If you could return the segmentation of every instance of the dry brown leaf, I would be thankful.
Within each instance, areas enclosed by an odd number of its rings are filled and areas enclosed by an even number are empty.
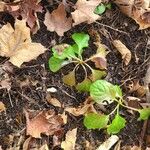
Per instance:
[[[66,133],[66,137],[65,142],[64,140],[61,144],[61,148],[63,148],[65,150],[74,150],[75,149],[75,145],[77,132],[77,128],[76,128],[72,130],[71,130]]]
[[[100,19],[100,16],[94,13],[95,9],[101,2],[101,0],[88,0],[90,1],[84,0],[78,0],[76,4],[75,3],[76,9],[75,11],[71,13],[72,15],[72,17],[74,21],[73,26],[77,25],[81,23],[86,22],[89,24],[94,22],[99,19]]]
[[[5,7],[5,3],[1,2],[0,3],[0,12],[4,11]]]
[[[128,65],[131,60],[131,53],[129,49],[119,40],[115,40],[114,39],[113,44],[120,53],[121,53],[123,61],[125,64],[126,65]]]
[[[0,30],[0,45],[1,43],[0,52],[0,56],[5,57],[10,57],[9,61],[14,65],[18,67],[20,67],[22,63],[27,62],[38,57],[38,56],[46,51],[46,48],[39,43],[33,43],[31,40],[30,34],[30,30],[26,25],[26,21],[24,20],[16,20],[15,25],[15,29],[13,29],[11,25],[9,23],[3,26]]]
[[[96,112],[96,111],[93,105],[94,104],[92,100],[91,102],[91,99],[87,99],[82,106],[80,106],[77,108],[69,107],[71,108],[67,107],[69,108],[65,108],[65,112],[66,111],[70,113],[75,116],[85,115],[87,113],[92,112]]]
[[[2,112],[6,110],[6,108],[3,102],[0,102],[0,112]]]
[[[65,113],[64,111],[62,114],[59,114],[63,120],[64,124],[68,123],[67,122],[68,117]]]
[[[32,30],[33,32],[35,29],[38,25],[38,21],[36,13],[38,12],[42,12],[42,6],[38,3],[41,1],[37,0],[23,0],[23,1],[8,3],[6,6],[7,11],[15,18],[19,18],[20,16],[24,19],[25,19],[28,25]]]
[[[7,73],[6,74],[5,72],[4,77],[1,81],[0,79],[0,89],[7,89],[9,91],[11,88],[11,82],[9,77]]]
[[[27,138],[23,144],[23,150],[28,150],[29,148],[29,144],[32,138],[33,137],[28,137],[30,138]]]
[[[149,27],[150,27],[150,1],[148,0],[128,0],[130,1],[124,0],[114,0],[115,4],[116,3],[123,13],[124,13],[135,20],[139,25],[141,27],[138,29],[145,29]]]
[[[71,17],[67,18],[66,15],[67,15],[65,10],[65,6],[61,3],[56,10],[54,10],[51,14],[47,11],[46,15],[45,13],[45,18],[44,23],[49,31],[53,32],[56,31],[56,32],[59,36],[63,36],[65,34],[63,33],[71,29],[72,23],[72,19]]]
[[[38,113],[38,115],[31,119],[29,118],[31,114],[29,114],[26,110],[25,112],[26,118],[26,122],[27,130],[26,128],[27,135],[30,135],[35,138],[41,138],[41,134],[50,135],[54,135],[58,132],[62,130],[63,120],[60,115],[55,115],[55,112],[52,110],[48,110],[50,111],[43,111]]]

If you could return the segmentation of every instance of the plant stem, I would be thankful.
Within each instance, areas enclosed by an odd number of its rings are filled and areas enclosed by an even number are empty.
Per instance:
[[[119,104],[117,104],[117,105],[114,109],[109,115],[112,115],[117,109],[117,114],[119,109]]]

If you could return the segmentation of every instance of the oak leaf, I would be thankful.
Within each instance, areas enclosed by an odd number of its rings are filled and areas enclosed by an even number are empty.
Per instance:
[[[75,11],[71,13],[72,15],[72,17],[74,21],[73,26],[77,25],[81,23],[86,22],[89,24],[94,22],[99,19],[100,19],[100,16],[94,13],[95,9],[101,2],[101,0],[88,0],[90,1],[84,0],[78,0],[76,4],[75,3],[76,9]]]
[[[54,10],[51,14],[48,12],[46,13],[44,23],[49,31],[53,32],[56,31],[56,32],[59,36],[63,36],[65,34],[63,33],[71,29],[72,23],[72,19],[71,17],[67,18],[66,15],[67,15],[65,10],[65,6],[61,3],[58,7],[58,8]]]
[[[30,34],[30,30],[26,25],[26,21],[24,20],[16,20],[14,30],[12,27],[9,23],[3,26],[0,30],[0,45],[1,43],[0,52],[0,56],[5,57],[10,57],[9,61],[14,65],[18,67],[20,67],[22,63],[27,62],[28,62],[33,59],[34,59],[38,56],[46,51],[46,48],[39,43],[33,43],[31,40]]]
[[[50,111],[42,111],[38,113],[39,114],[34,117],[35,118],[30,119],[31,113],[27,113],[29,112],[25,111],[26,121],[27,131],[26,131],[28,136],[29,135],[30,135],[35,138],[41,138],[41,134],[49,135],[53,135],[58,134],[56,133],[62,130],[63,120],[60,115],[55,115],[55,112],[52,110],[48,110]]]
[[[77,128],[76,128],[72,130],[71,130],[66,133],[66,137],[65,142],[64,140],[61,144],[61,148],[63,148],[65,150],[74,150],[75,148],[76,137],[77,139],[76,134],[77,136]]]

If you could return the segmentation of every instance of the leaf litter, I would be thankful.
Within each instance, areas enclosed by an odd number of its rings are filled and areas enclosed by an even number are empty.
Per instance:
[[[30,96],[32,97],[34,93],[32,87],[36,89],[38,94],[41,95],[42,87],[49,85],[47,84],[55,84],[55,76],[49,83],[44,78],[51,78],[52,74],[45,77],[43,70],[38,72],[32,70],[35,66],[31,66],[21,65],[25,62],[29,62],[34,59],[35,59],[41,54],[45,54],[46,48],[40,43],[32,42],[31,37],[34,29],[36,28],[40,29],[37,13],[38,12],[42,13],[42,9],[46,11],[45,20],[45,25],[50,32],[55,32],[60,36],[65,36],[62,38],[69,38],[69,29],[72,33],[72,27],[76,26],[74,31],[78,30],[78,26],[82,26],[81,28],[84,30],[82,23],[86,23],[91,24],[100,20],[104,18],[94,13],[95,8],[102,2],[106,3],[109,1],[91,0],[78,0],[75,5],[74,3],[65,1],[57,3],[57,7],[53,8],[49,11],[48,7],[43,7],[43,1],[28,1],[24,0],[22,1],[15,1],[10,3],[0,2],[0,11],[4,12],[7,10],[15,18],[15,24],[5,23],[0,30],[1,44],[0,53],[1,57],[7,57],[9,61],[15,66],[19,67],[17,71],[20,72],[19,75],[13,70],[9,72],[6,68],[6,74],[8,73],[6,80],[0,80],[1,88],[3,95],[7,98],[5,94],[5,89],[10,91],[12,97],[18,99],[18,97],[13,95],[15,87],[18,90],[20,86],[23,94],[27,94],[26,91],[31,90]],[[48,98],[42,95],[41,100],[44,101],[44,105],[40,105],[40,110],[35,112],[25,111],[26,121],[26,134],[31,136],[26,141],[24,144],[24,149],[28,149],[28,145],[32,137],[40,139],[42,144],[38,149],[49,149],[49,144],[42,138],[46,135],[51,138],[53,135],[53,146],[60,146],[66,150],[75,149],[76,141],[78,144],[77,138],[78,134],[82,135],[78,132],[77,134],[77,127],[70,131],[70,126],[72,126],[70,119],[80,117],[92,112],[96,113],[102,111],[94,105],[93,101],[87,100],[83,103],[78,103],[78,107],[75,106],[67,107],[66,108],[64,98],[68,101],[66,97],[53,98],[58,95],[61,91],[54,92],[48,87],[45,95],[49,94]],[[136,21],[140,25],[140,29],[144,29],[149,27],[149,3],[143,0],[138,3],[131,1],[131,3],[123,1],[118,1],[116,0],[115,3],[119,6],[121,10]],[[100,40],[94,43],[97,48],[97,53],[93,55],[91,60],[95,67],[104,70],[110,71],[111,65],[115,67],[116,60],[114,59],[112,64],[110,64],[106,50],[107,49]],[[132,65],[131,57],[134,59],[129,49],[119,39],[117,44],[113,41],[114,45],[122,56],[123,61],[127,67]],[[32,75],[34,71],[37,77],[36,81],[42,79],[42,83],[40,80],[37,84],[31,86],[30,81],[25,80],[26,83],[21,83],[21,79],[15,86],[14,83],[18,76],[22,76],[22,70],[27,73],[29,71],[25,68],[28,67],[33,71],[27,75]],[[145,85],[135,84],[132,90],[136,89],[130,93],[133,94],[138,93],[137,98],[141,100],[138,103],[145,101],[145,88],[148,89],[148,70],[145,79]],[[93,69],[93,76],[85,79],[84,81],[88,83],[97,79],[97,75],[101,72],[97,72]],[[1,113],[7,111],[7,104],[1,102]],[[111,55],[112,54],[107,39],[109,37],[105,37],[104,43],[106,42]],[[57,50],[61,53],[66,45],[61,45]],[[74,85],[76,80],[66,80],[70,85]],[[78,89],[82,91],[84,84],[78,83]],[[66,135],[62,133],[63,129],[69,125]],[[144,87],[144,95],[136,91]],[[143,117],[147,117],[144,110],[140,115]],[[82,130],[89,133],[89,131],[78,128],[78,130]],[[120,6],[120,4],[128,4],[126,8],[124,5]],[[61,137],[62,136],[67,138],[63,141]],[[90,141],[89,145],[93,144],[91,140],[87,139]],[[51,108],[56,108],[54,109],[59,112],[57,113]],[[98,138],[102,132],[98,132]],[[124,12],[127,7],[128,13]],[[42,108],[46,105],[46,110]],[[101,29],[97,29],[99,33]],[[86,87],[88,92],[89,87]],[[62,39],[57,40],[60,42]],[[71,75],[70,79],[74,76]],[[149,109],[145,108],[148,111],[149,113]],[[93,24],[92,24],[92,28],[94,28]],[[57,85],[51,85],[55,87]],[[65,115],[67,114],[73,114],[71,115]],[[17,20],[22,18],[22,20]],[[56,38],[51,36],[51,38]],[[125,72],[127,71],[125,67]],[[113,27],[111,26],[113,31]],[[135,115],[131,117],[137,116]]]

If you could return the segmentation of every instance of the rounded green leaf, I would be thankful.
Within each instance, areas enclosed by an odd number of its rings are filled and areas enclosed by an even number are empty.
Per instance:
[[[91,78],[92,81],[95,81],[102,78],[102,77],[106,76],[106,71],[97,70],[93,69],[92,71]]]
[[[140,114],[140,116],[138,120],[147,120],[150,116],[150,108],[145,108],[143,109],[142,109],[138,111]]]
[[[53,55],[49,60],[49,68],[52,72],[56,72],[61,68],[64,61],[64,60],[59,59],[54,57]]]
[[[98,80],[96,81],[91,85],[90,90],[90,95],[93,99],[95,101],[98,103],[103,104],[108,104],[104,102],[107,101],[108,103],[112,103],[115,98],[116,94],[116,92],[114,87],[115,86],[105,80]]]
[[[104,4],[100,4],[100,5],[96,7],[95,12],[96,14],[100,14],[100,15],[104,13],[106,9],[106,6]]]
[[[118,114],[117,113],[114,119],[110,125],[108,126],[107,131],[109,134],[115,134],[119,132],[120,132],[120,130],[124,128],[126,123],[126,120]]]
[[[86,117],[85,115],[84,122],[84,126],[85,124],[86,128],[91,129],[98,129],[105,128],[107,125],[109,120],[109,116],[107,115],[101,115],[94,113],[89,113],[89,115],[88,113]]]
[[[75,33],[72,35],[72,39],[74,40],[78,47],[78,51],[77,54],[80,55],[81,55],[83,50],[82,49],[86,47],[88,47],[89,35],[88,34],[80,33]]]

